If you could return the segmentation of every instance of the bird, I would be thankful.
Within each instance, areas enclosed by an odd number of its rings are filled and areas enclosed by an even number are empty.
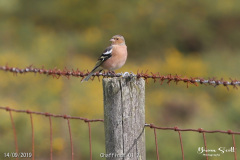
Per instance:
[[[125,63],[127,59],[128,51],[127,53],[127,48],[124,37],[121,35],[115,35],[109,40],[112,42],[110,46],[105,49],[102,54],[98,59],[98,60],[92,70],[88,75],[88,76],[83,79],[82,82],[84,81],[88,81],[93,74],[97,72],[101,72],[103,70],[107,70],[111,72],[115,72],[113,71],[116,70],[122,67]]]

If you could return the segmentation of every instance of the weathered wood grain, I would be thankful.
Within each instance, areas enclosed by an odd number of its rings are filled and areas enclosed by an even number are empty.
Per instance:
[[[103,81],[104,103],[104,116],[105,134],[106,152],[105,156],[107,160],[146,160],[145,145],[145,132],[144,128],[145,122],[145,81],[142,79],[137,79],[134,77],[129,77],[125,78],[119,77],[113,78],[104,78]]]

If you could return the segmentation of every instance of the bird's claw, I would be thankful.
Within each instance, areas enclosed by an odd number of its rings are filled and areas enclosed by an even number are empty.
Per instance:
[[[109,71],[108,73],[107,71],[107,76],[112,77],[114,77],[115,73],[114,71]]]

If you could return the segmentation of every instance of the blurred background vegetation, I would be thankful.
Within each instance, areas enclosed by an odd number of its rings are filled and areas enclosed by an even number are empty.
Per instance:
[[[129,57],[125,66],[116,72],[131,71],[135,73],[139,70],[158,72],[163,75],[176,74],[192,77],[211,77],[240,79],[239,67],[240,57],[240,1],[234,0],[219,0],[185,1],[179,0],[171,1],[143,0],[121,1],[94,0],[90,1],[76,0],[56,0],[52,1],[44,0],[39,1],[29,0],[0,0],[0,65],[7,65],[17,67],[25,67],[31,65],[38,67],[52,68],[56,67],[62,69],[66,67],[70,69],[91,70],[103,50],[110,44],[109,39],[116,34],[124,35],[128,47]],[[203,128],[209,130],[215,129],[240,131],[240,105],[239,91],[230,88],[229,92],[225,87],[193,86],[187,88],[185,84],[171,85],[149,82],[146,86],[146,123],[153,123],[158,126],[169,127],[177,126],[181,128]],[[41,75],[28,74],[15,76],[9,73],[0,72],[0,105],[20,109],[24,109],[91,118],[103,118],[103,103],[102,84],[96,80],[85,83],[80,83],[80,79],[74,78],[69,79],[64,78],[56,79]],[[53,149],[54,159],[70,159],[70,146],[66,120],[53,118]],[[49,127],[48,118],[34,115],[36,159],[49,159]],[[158,131],[159,150],[161,159],[180,159],[181,155],[178,134],[172,131]],[[75,153],[75,158],[89,159],[88,137],[88,129],[86,124],[75,120],[71,120]],[[31,152],[31,132],[29,115],[13,113],[19,144],[19,152]],[[10,119],[7,112],[0,111],[0,158],[4,152],[14,152],[14,142]],[[204,146],[201,134],[188,132],[190,133],[182,133],[185,155],[185,159],[206,159],[201,155],[197,154],[197,148]],[[99,159],[100,153],[105,153],[103,124],[94,123],[92,127],[93,149],[93,159]],[[208,149],[217,149],[221,147],[233,147],[231,135],[213,134],[206,134]],[[146,148],[148,160],[156,159],[155,145],[152,130],[146,129],[147,144]],[[228,159],[233,158],[233,153],[226,153],[218,157],[211,157],[211,159]],[[236,136],[236,145],[240,146],[240,137]]]

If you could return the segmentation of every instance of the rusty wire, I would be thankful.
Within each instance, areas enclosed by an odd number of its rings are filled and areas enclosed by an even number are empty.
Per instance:
[[[71,160],[74,160],[74,154],[73,145],[72,136],[71,129],[70,122],[68,118],[67,119],[66,117],[69,131],[70,142],[71,150]]]
[[[32,160],[34,160],[35,156],[35,152],[34,147],[35,149],[34,144],[34,127],[32,113],[28,111],[26,112],[29,114],[30,114],[31,127],[32,131],[31,129],[32,133]]]
[[[204,145],[206,153],[206,160],[208,160],[208,155],[207,146],[206,139],[205,132],[202,132],[203,136]]]
[[[18,155],[18,146],[16,132],[15,124],[13,120],[12,112],[10,111],[9,110],[10,120],[11,118],[11,123],[13,131],[15,144],[15,150]],[[18,157],[16,157],[16,160],[18,160]]]
[[[92,147],[91,140],[92,142],[91,137],[91,126],[90,122],[88,122],[89,136],[89,144],[90,156],[90,160],[92,160]]]
[[[234,134],[232,134],[233,146],[235,148],[236,148],[236,145],[235,138]],[[234,156],[235,160],[237,160],[237,155],[236,150],[234,150]]]
[[[181,148],[182,154],[182,159],[184,160],[183,144],[180,132],[188,131],[191,132],[197,132],[202,133],[203,137],[204,147],[206,151],[206,160],[208,160],[207,147],[206,133],[219,133],[232,135],[232,139],[234,148],[236,148],[236,143],[234,134],[235,135],[240,135],[240,132],[234,132],[230,130],[225,131],[221,130],[203,130],[202,128],[196,129],[181,129],[175,126],[176,127],[160,127],[156,126],[153,124],[145,124],[146,127],[148,127],[152,128],[154,133],[155,139],[156,150],[157,156],[157,160],[159,160],[158,146],[157,139],[156,129],[161,130],[171,130],[175,131],[179,133],[179,136]],[[237,157],[236,150],[234,150],[234,159],[237,160]]]
[[[161,85],[165,80],[169,86],[171,82],[175,82],[177,85],[179,82],[183,82],[187,84],[187,88],[190,84],[197,86],[199,85],[197,84],[203,84],[213,86],[215,87],[220,85],[225,86],[229,91],[229,86],[233,86],[234,89],[238,89],[238,86],[240,86],[240,81],[235,79],[229,78],[230,81],[226,81],[222,79],[224,78],[219,79],[213,78],[206,79],[198,77],[193,78],[193,77],[187,78],[189,77],[184,77],[180,75],[174,75],[170,74],[166,75],[162,75],[158,72],[156,73],[145,71],[140,71],[138,70],[136,75],[134,74],[130,74],[130,76],[133,76],[139,78],[144,78],[144,79],[147,83],[149,79],[153,80],[154,83],[158,81]],[[31,73],[49,75],[53,76],[53,78],[59,78],[62,76],[64,76],[68,78],[72,77],[76,77],[81,78],[81,80],[89,74],[89,71],[85,71],[85,70],[81,71],[78,69],[75,70],[73,69],[70,70],[66,68],[62,70],[56,68],[52,69],[38,68],[33,67],[32,65],[22,69],[17,67],[10,67],[7,65],[3,66],[0,66],[0,70],[8,72],[11,72],[15,74]],[[97,77],[100,82],[100,77],[120,77],[124,75],[121,73],[116,73],[104,72],[100,73],[96,72],[98,73],[93,74],[91,80],[93,80]]]
[[[181,133],[182,132],[178,131],[180,143],[181,147],[182,159],[184,160],[184,154],[183,145]]]
[[[32,137],[31,136],[32,142],[32,160],[34,160],[35,156],[34,136],[34,130],[33,115],[40,115],[44,116],[49,117],[50,135],[50,159],[52,160],[53,155],[52,134],[53,136],[52,129],[52,122],[51,117],[58,118],[62,118],[67,120],[68,129],[69,133],[70,142],[71,150],[71,159],[73,160],[74,158],[74,150],[73,146],[72,133],[70,123],[70,119],[74,119],[83,121],[88,124],[89,134],[89,142],[90,156],[90,160],[92,160],[92,156],[91,133],[91,128],[90,123],[95,122],[103,122],[103,119],[89,119],[81,117],[77,117],[65,115],[60,115],[48,113],[32,111],[28,110],[21,110],[15,109],[8,107],[4,107],[0,106],[0,109],[8,111],[10,116],[11,122],[12,127],[14,136],[15,146],[16,153],[18,153],[19,152],[17,140],[17,135],[15,126],[12,114],[12,112],[23,113],[29,114],[30,116],[31,127]],[[18,157],[15,158],[18,159]]]
[[[233,134],[240,135],[240,132],[234,132],[230,130],[225,131],[221,130],[203,130],[202,128],[196,129],[181,129],[177,127],[158,127],[153,124],[146,124],[145,126],[152,128],[155,128],[161,130],[167,130],[182,131],[189,131],[203,133],[203,132],[206,133],[218,133]]]
[[[50,130],[50,160],[54,159],[53,158],[53,153],[52,155],[53,150],[52,137],[52,133],[53,135],[52,130],[52,123],[51,116],[49,116],[49,120]]]
[[[157,139],[156,128],[153,128],[154,130],[155,143],[156,149],[157,160],[159,160],[159,156],[158,145]]]
[[[9,113],[14,136],[15,145],[16,153],[18,153],[18,150],[17,135],[16,131],[12,114],[12,112],[23,113],[29,114],[30,116],[32,137],[32,159],[34,160],[35,156],[34,155],[35,150],[34,149],[34,130],[33,115],[40,115],[44,116],[49,117],[50,135],[50,159],[52,159],[52,154],[53,150],[52,145],[52,122],[51,117],[58,118],[62,118],[67,120],[68,130],[69,130],[69,134],[71,149],[71,159],[74,159],[74,152],[71,127],[70,124],[70,119],[74,119],[83,121],[88,124],[89,140],[89,146],[90,160],[92,160],[92,148],[91,129],[91,125],[89,125],[93,122],[102,122],[105,120],[101,119],[89,119],[81,117],[76,117],[65,115],[60,115],[48,113],[31,111],[29,110],[20,110],[7,107],[4,107],[0,106],[0,110],[5,110]],[[229,130],[225,131],[221,130],[205,130],[201,128],[197,129],[181,129],[177,127],[160,127],[156,126],[153,124],[145,124],[145,127],[149,127],[149,128],[153,129],[154,133],[155,141],[156,153],[157,159],[160,159],[158,148],[157,135],[157,130],[170,130],[178,132],[179,137],[182,156],[182,159],[184,160],[184,152],[183,143],[182,139],[181,132],[187,132],[185,131],[191,132],[195,132],[202,133],[203,137],[203,139],[204,145],[207,154],[207,144],[206,134],[213,133],[220,133],[225,134],[232,135],[232,139],[234,148],[236,148],[235,134],[236,135],[240,135],[240,132],[236,132]],[[234,152],[234,159],[237,160],[237,154],[235,149]],[[208,155],[206,154],[206,159],[208,159]]]

